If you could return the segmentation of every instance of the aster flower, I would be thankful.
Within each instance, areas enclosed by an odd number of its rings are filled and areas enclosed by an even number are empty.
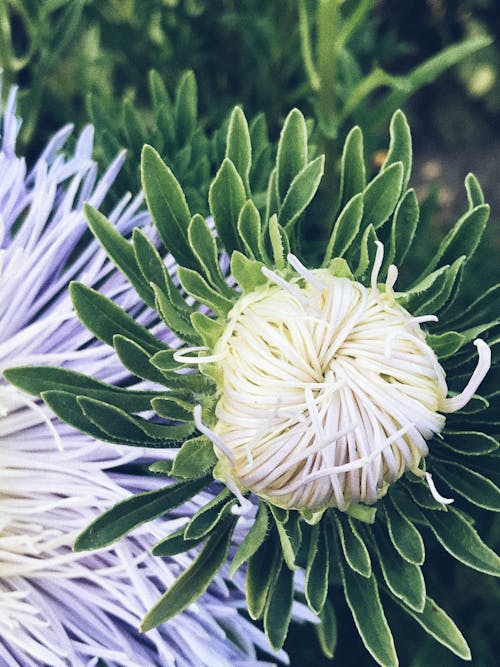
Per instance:
[[[226,486],[187,523],[153,547],[156,555],[178,553],[202,546],[195,561],[168,589],[143,620],[143,629],[150,629],[190,607],[229,559],[233,575],[246,562],[246,600],[251,618],[261,619],[273,647],[282,647],[290,622],[296,579],[305,571],[303,597],[320,619],[318,634],[326,654],[333,655],[336,635],[333,595],[342,590],[364,644],[380,665],[395,666],[398,660],[380,594],[390,598],[435,638],[465,660],[471,657],[467,643],[455,624],[427,594],[421,568],[425,554],[421,531],[430,532],[455,558],[483,572],[500,575],[500,560],[481,540],[467,514],[450,506],[455,499],[498,511],[500,494],[489,471],[498,460],[496,434],[498,417],[488,407],[490,394],[475,395],[490,369],[498,324],[492,300],[497,288],[487,292],[463,312],[454,311],[463,265],[475,250],[490,213],[475,177],[466,177],[469,208],[444,239],[423,273],[401,291],[396,291],[398,269],[409,252],[418,227],[419,209],[413,189],[407,189],[411,166],[411,138],[405,117],[400,111],[392,117],[390,149],[379,173],[366,184],[361,129],[355,128],[347,138],[342,159],[339,208],[317,269],[299,259],[301,240],[297,221],[307,221],[307,209],[322,179],[323,161],[308,144],[305,120],[296,109],[289,114],[282,131],[265,201],[252,195],[249,176],[261,137],[250,131],[241,109],[235,109],[228,124],[226,156],[208,192],[217,237],[201,215],[192,215],[177,179],[151,147],[143,148],[142,175],[147,204],[162,240],[178,261],[176,285],[153,247],[137,232],[128,243],[102,215],[87,206],[90,229],[141,296],[185,345],[167,346],[110,300],[80,284],[71,285],[72,300],[81,319],[99,339],[115,347],[126,367],[143,378],[160,373],[170,393],[150,400],[157,417],[153,428],[136,409],[120,406],[113,386],[103,386],[99,394],[89,377],[58,374],[59,388],[54,389],[50,371],[39,368],[11,370],[7,378],[44,399],[62,419],[92,434],[97,427],[103,439],[169,446],[184,441],[171,466],[155,462],[153,470],[167,470],[178,482],[163,488],[163,501],[173,507],[178,496],[189,497],[193,484],[210,485],[214,477]],[[156,511],[147,494],[118,503],[77,538],[76,549],[95,548],[112,542],[153,517]],[[236,552],[229,549],[235,529],[251,525]],[[221,270],[221,250],[230,258],[230,275]]]
[[[200,495],[166,521],[156,521],[116,546],[94,554],[76,553],[71,549],[75,538],[93,517],[136,492],[154,492],[164,484],[163,478],[137,474],[136,466],[152,455],[144,448],[127,448],[106,444],[56,421],[51,410],[2,381],[0,385],[0,664],[55,667],[93,665],[101,658],[107,665],[264,665],[255,658],[256,647],[268,648],[263,634],[240,615],[242,579],[229,586],[220,576],[195,607],[145,636],[138,631],[140,619],[163,590],[192,560],[189,555],[159,560],[148,552],[164,535],[182,526],[199,507],[213,498],[211,491]],[[85,127],[68,158],[60,153],[73,128],[65,126],[51,141],[31,170],[16,153],[15,145],[20,123],[15,116],[15,90],[10,91],[3,117],[0,156],[0,372],[14,365],[39,363],[65,367],[68,373],[86,370],[102,380],[130,387],[132,404],[140,406],[157,394],[150,385],[138,384],[123,367],[111,347],[102,344],[77,321],[67,291],[68,282],[75,278],[97,286],[145,325],[150,325],[160,340],[174,344],[174,337],[140,301],[95,243],[86,238],[87,226],[82,211],[83,201],[99,207],[119,170],[125,156],[120,155],[99,180],[92,156],[93,128]],[[124,198],[109,217],[123,235],[137,226],[152,236],[149,215],[139,210],[143,198]],[[283,651],[276,657],[286,661]]]

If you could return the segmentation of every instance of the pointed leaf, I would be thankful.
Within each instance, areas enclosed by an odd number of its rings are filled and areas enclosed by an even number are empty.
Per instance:
[[[120,334],[129,338],[149,352],[153,353],[166,348],[166,344],[155,337],[145,328],[140,325],[121,308],[100,293],[80,283],[72,282],[69,287],[72,302],[82,323],[98,338],[109,345],[113,345],[113,335]]]
[[[252,259],[262,260],[264,255],[262,245],[262,232],[260,215],[257,208],[252,200],[248,200],[240,211],[237,228],[247,253]]]
[[[195,547],[207,538],[205,535],[196,539],[185,539],[184,534],[184,526],[170,534],[165,538],[156,544],[154,546],[151,550],[152,555],[160,557],[166,557],[184,553]]]
[[[469,210],[471,210],[483,204],[484,204],[484,195],[480,185],[476,177],[472,173],[468,173],[465,179],[465,185],[467,193],[467,197],[469,206]]]
[[[363,194],[359,193],[352,198],[346,205],[335,222],[327,247],[322,265],[325,266],[329,264],[332,258],[341,258],[349,248],[357,235],[359,230],[363,213]]]
[[[441,243],[435,255],[430,262],[426,270],[424,275],[428,274],[439,265],[450,264],[462,256],[470,258],[476,249],[486,226],[489,216],[489,205],[482,204],[465,213],[445,237]]]
[[[214,287],[214,288],[230,298],[234,296],[233,292],[226,282],[222,274],[219,262],[219,256],[216,242],[210,229],[204,218],[197,213],[191,220],[188,229],[188,239],[192,249],[197,258],[206,278]]]
[[[386,169],[392,164],[399,161],[403,166],[404,172],[402,184],[402,190],[406,188],[410,177],[412,164],[412,142],[410,129],[406,118],[401,110],[397,110],[392,117],[390,125],[390,143],[387,155],[382,166],[382,170]]]
[[[472,568],[495,576],[500,576],[500,558],[481,539],[478,534],[468,521],[457,511],[450,506],[447,513],[424,511],[429,526],[437,539],[448,552],[458,560]]]
[[[209,196],[210,211],[214,219],[218,235],[228,253],[241,248],[237,231],[237,224],[240,212],[246,201],[246,194],[243,182],[234,165],[230,159],[225,158],[210,187]]]
[[[315,195],[324,172],[324,156],[321,155],[307,165],[294,178],[288,190],[279,212],[278,219],[281,226],[286,229],[289,235],[293,226]]]
[[[150,362],[151,354],[133,341],[122,335],[115,335],[113,338],[113,345],[118,357],[125,367],[138,377],[147,380],[161,384],[164,384],[165,380],[164,376],[152,366]]]
[[[231,274],[244,292],[253,292],[258,286],[266,283],[267,279],[262,272],[263,263],[255,260],[251,260],[241,253],[236,251],[232,254],[231,261]]]
[[[291,618],[292,607],[294,594],[294,573],[282,562],[275,586],[268,600],[264,615],[264,629],[267,637],[272,647],[276,650],[281,649],[286,638]]]
[[[246,592],[248,612],[253,620],[259,619],[264,612],[267,599],[273,588],[283,561],[280,544],[276,531],[272,530],[259,548],[248,560],[248,564],[246,574]]]
[[[139,295],[148,306],[153,309],[155,308],[155,302],[152,290],[148,283],[144,278],[137,263],[133,247],[117,230],[107,219],[104,215],[89,205],[85,204],[84,211],[90,228],[96,238],[107,254],[114,263],[127,278]]]
[[[229,121],[227,136],[226,158],[229,158],[234,165],[244,184],[247,194],[249,194],[249,177],[252,161],[252,149],[249,130],[245,115],[240,107],[235,107],[232,112]]]
[[[98,549],[111,544],[125,535],[135,528],[164,514],[189,500],[200,491],[208,485],[208,478],[184,483],[173,484],[156,490],[134,495],[118,503],[91,523],[78,537],[74,546],[75,551],[83,551],[91,549]]]
[[[389,588],[394,595],[402,600],[410,607],[418,612],[422,612],[426,601],[425,584],[421,570],[418,565],[410,563],[401,557],[388,540],[381,527],[376,524],[373,529],[375,534],[376,546],[380,567],[386,583]]]
[[[394,645],[394,641],[381,604],[377,584],[373,573],[368,579],[359,575],[350,568],[343,566],[340,562],[340,566],[345,597],[351,612],[362,641],[369,652],[382,667],[395,667],[399,664]]]
[[[178,273],[179,281],[182,287],[194,298],[200,303],[206,305],[216,313],[225,317],[233,306],[234,302],[209,285],[198,272],[182,267],[178,267]]]
[[[481,432],[465,431],[454,431],[444,430],[443,439],[438,441],[438,445],[441,444],[454,451],[461,454],[475,456],[484,454],[488,454],[498,449],[499,445],[498,441],[493,437]]]
[[[366,182],[363,148],[363,135],[361,129],[356,126],[348,134],[344,145],[341,163],[340,205],[343,209],[349,201],[356,195],[364,191]]]
[[[163,623],[184,610],[204,593],[221,567],[226,561],[233,531],[237,521],[237,517],[229,517],[221,528],[210,536],[205,545],[193,563],[171,586],[144,618],[141,627],[141,631],[145,632]]]
[[[235,496],[226,487],[214,498],[195,513],[185,528],[184,535],[186,539],[196,539],[206,535],[213,531],[219,522],[229,513],[231,508],[236,502]]]
[[[284,202],[286,196],[293,181],[296,177],[306,166],[308,153],[308,147],[307,130],[304,118],[301,112],[297,109],[293,109],[288,115],[282,129],[278,146],[277,157],[277,174],[278,190],[280,201]]]
[[[326,656],[332,659],[334,657],[337,640],[337,622],[334,608],[330,601],[326,600],[324,607],[319,615],[320,619],[320,624],[315,625],[316,632],[323,652]]]
[[[176,130],[176,137],[178,145],[182,146],[186,144],[195,130],[197,122],[197,108],[198,104],[197,97],[197,86],[196,79],[192,71],[188,71],[182,77],[177,88],[175,104]]]
[[[392,542],[395,548],[402,557],[410,563],[420,565],[424,562],[425,556],[425,550],[423,541],[419,532],[407,517],[399,511],[392,501],[392,497],[388,496],[384,505],[385,509],[389,535]]]
[[[431,598],[427,597],[424,609],[420,614],[416,612],[404,604],[392,595],[395,602],[402,607],[402,609],[416,620],[425,630],[429,634],[455,654],[464,660],[471,660],[471,653],[466,641],[462,634],[455,624],[449,617]]]
[[[268,532],[269,520],[269,513],[264,503],[260,503],[258,511],[254,521],[249,531],[240,545],[232,560],[229,572],[231,579],[237,570],[245,561],[249,560],[262,544]]]
[[[142,182],[149,210],[165,247],[173,254],[179,264],[195,269],[198,265],[187,240],[187,230],[191,217],[184,193],[179,183],[170,169],[162,160],[159,154],[150,146],[146,145],[143,149],[141,166]]]
[[[185,441],[183,444],[174,461],[171,472],[172,476],[187,479],[195,479],[204,476],[215,464],[217,460],[212,443],[204,436],[199,436]]]
[[[388,264],[393,263],[397,266],[401,266],[411,246],[419,221],[419,206],[414,189],[409,189],[398,204],[395,211],[393,222],[391,229],[390,245],[388,255]]]
[[[375,230],[379,228],[389,217],[393,212],[396,205],[399,199],[402,187],[404,170],[401,162],[397,162],[392,164],[386,169],[378,174],[367,186],[363,193],[364,207],[362,226],[363,229],[371,224]]]
[[[325,603],[328,591],[328,585],[330,558],[327,539],[325,532],[325,522],[321,522],[313,527],[307,562],[305,586],[305,597],[310,608],[317,613],[321,613]]]
[[[63,368],[47,366],[32,366],[30,367],[18,367],[5,371],[4,376],[8,381],[23,391],[38,396],[43,392],[53,390],[63,391],[77,395],[83,395],[101,400],[120,408],[134,412],[138,412],[151,409],[151,400],[159,396],[162,392],[139,391],[113,386],[78,372]]]
[[[454,491],[460,494],[470,502],[480,507],[493,511],[500,511],[500,489],[491,481],[482,475],[458,463],[450,461],[440,461],[434,458],[432,466],[433,471]]]
[[[366,578],[370,577],[371,573],[371,568],[370,557],[367,549],[352,520],[346,517],[341,513],[336,512],[334,515],[340,540],[346,561],[351,569]]]

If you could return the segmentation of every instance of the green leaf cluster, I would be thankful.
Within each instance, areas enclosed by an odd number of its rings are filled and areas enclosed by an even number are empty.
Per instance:
[[[470,659],[470,650],[456,625],[427,594],[422,569],[426,540],[437,542],[457,560],[478,571],[500,576],[500,559],[480,538],[468,511],[472,506],[498,512],[500,501],[498,466],[498,395],[488,389],[461,412],[450,416],[441,437],[431,441],[427,467],[456,500],[460,510],[437,503],[426,482],[408,473],[374,507],[354,506],[346,514],[333,509],[314,511],[286,510],[251,495],[255,518],[247,535],[231,549],[237,523],[236,498],[226,486],[214,485],[218,493],[180,528],[154,545],[153,554],[166,557],[196,548],[197,558],[147,614],[142,629],[149,630],[187,608],[206,589],[230,555],[230,574],[244,565],[249,615],[261,620],[272,646],[279,649],[287,636],[295,593],[294,579],[297,568],[305,570],[304,600],[319,617],[318,636],[326,655],[334,655],[337,638],[336,600],[343,595],[364,645],[380,666],[398,665],[394,641],[384,608],[387,602],[401,608],[431,636],[463,659]],[[158,319],[180,339],[209,356],[224,330],[229,313],[242,293],[259,289],[267,282],[266,269],[288,277],[288,252],[301,256],[301,236],[323,172],[323,159],[308,140],[308,125],[299,110],[292,110],[283,124],[275,157],[271,156],[262,118],[249,125],[241,108],[235,107],[225,128],[226,150],[206,195],[213,225],[193,206],[175,173],[150,145],[142,149],[142,181],[148,208],[164,249],[177,259],[176,275],[169,273],[161,253],[145,232],[136,229],[130,239],[123,239],[106,217],[89,207],[86,211],[92,233]],[[71,298],[81,320],[97,338],[112,346],[132,375],[158,385],[154,392],[115,387],[67,370],[47,367],[10,369],[5,376],[18,387],[43,398],[60,418],[96,438],[131,445],[158,447],[181,446],[173,462],[152,464],[151,474],[167,474],[177,480],[158,490],[127,498],[99,518],[78,537],[77,549],[101,548],[150,520],[164,515],[211,484],[217,457],[210,440],[196,430],[193,412],[200,409],[204,425],[213,426],[218,392],[218,369],[181,355],[105,296],[77,282],[71,286]],[[377,238],[387,249],[380,277],[386,277],[391,263],[400,264],[409,253],[418,230],[420,211],[414,191],[408,188],[412,157],[411,136],[405,116],[399,111],[392,116],[388,154],[378,173],[368,181],[364,164],[363,134],[359,126],[350,131],[344,146],[337,189],[338,207],[319,263],[336,275],[353,278],[369,285]],[[476,250],[489,215],[478,182],[471,176],[467,177],[468,208],[444,238],[423,273],[395,297],[414,314],[439,312],[442,320],[426,336],[446,370],[453,392],[463,387],[476,360],[471,342],[480,334],[496,349],[499,323],[494,301],[498,285],[482,295],[464,312],[454,313],[453,305],[465,264]],[[159,419],[149,421],[140,413],[154,409]],[[184,131],[189,135],[190,119],[184,119]]]

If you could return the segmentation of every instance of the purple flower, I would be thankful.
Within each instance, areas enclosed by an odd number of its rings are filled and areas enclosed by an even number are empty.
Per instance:
[[[242,573],[238,573],[229,585],[224,571],[198,602],[168,623],[144,635],[137,630],[141,619],[165,589],[192,560],[189,554],[163,560],[150,555],[151,546],[184,523],[209,495],[200,496],[174,517],[149,524],[111,548],[89,554],[73,552],[71,546],[78,533],[95,517],[133,492],[155,489],[165,481],[131,472],[127,464],[146,460],[148,453],[145,449],[115,446],[96,441],[57,421],[47,407],[0,381],[0,665],[65,667],[97,664],[99,657],[108,665],[217,666],[264,664],[256,659],[256,646],[269,651],[264,635],[237,611],[244,606]],[[27,364],[63,365],[113,383],[133,382],[111,348],[97,341],[76,319],[66,288],[72,278],[97,287],[160,337],[173,343],[172,334],[155,320],[155,314],[145,307],[88,233],[81,207],[85,201],[99,208],[125,157],[120,154],[100,179],[92,159],[93,131],[89,126],[81,132],[72,155],[65,157],[59,152],[73,129],[69,125],[56,134],[30,170],[14,150],[20,123],[15,116],[15,90],[10,91],[3,117],[0,153],[0,372],[9,367]],[[123,235],[139,224],[152,236],[149,215],[140,210],[143,197],[125,197],[109,216]],[[287,661],[282,651],[275,657]]]

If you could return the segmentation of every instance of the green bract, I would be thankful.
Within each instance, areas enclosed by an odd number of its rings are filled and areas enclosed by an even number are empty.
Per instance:
[[[164,246],[178,262],[177,276],[170,276],[156,247],[137,229],[130,241],[123,239],[103,216],[89,207],[86,214],[93,233],[142,298],[188,347],[177,351],[169,348],[108,299],[81,284],[72,284],[72,301],[83,323],[100,339],[113,346],[125,366],[136,376],[160,385],[156,391],[130,392],[60,368],[24,368],[7,371],[8,379],[24,390],[41,396],[60,418],[95,437],[117,443],[160,448],[180,446],[172,464],[163,461],[151,465],[152,472],[173,477],[161,490],[135,495],[112,508],[79,535],[75,549],[95,549],[108,544],[139,525],[170,511],[219,478],[220,493],[192,517],[186,528],[166,536],[153,550],[160,557],[202,546],[192,566],[180,576],[144,619],[143,630],[155,627],[190,605],[207,587],[228,558],[233,532],[243,509],[254,516],[252,527],[231,558],[231,573],[246,563],[248,611],[253,619],[261,619],[272,646],[279,648],[286,637],[294,594],[294,572],[305,569],[305,601],[320,618],[318,633],[325,654],[334,655],[337,633],[332,591],[342,591],[366,648],[381,666],[398,664],[392,634],[384,612],[383,599],[392,599],[433,637],[463,659],[471,659],[467,643],[451,619],[427,594],[421,568],[425,555],[423,536],[433,537],[458,560],[482,572],[500,576],[500,559],[480,538],[466,512],[469,504],[495,511],[500,508],[498,481],[498,408],[490,404],[495,396],[484,382],[481,395],[471,396],[481,380],[473,373],[478,353],[470,343],[480,335],[494,352],[499,340],[495,300],[500,286],[493,287],[465,309],[456,307],[464,267],[477,246],[489,215],[479,185],[471,174],[466,180],[469,207],[441,243],[423,273],[394,292],[396,269],[408,255],[418,230],[419,206],[413,189],[407,189],[411,168],[411,137],[403,113],[393,115],[389,151],[380,172],[366,184],[361,130],[355,127],[347,137],[342,158],[339,191],[331,196],[340,202],[317,269],[309,271],[297,260],[308,221],[308,206],[315,195],[323,173],[323,160],[308,143],[306,124],[299,110],[292,111],[284,122],[274,166],[258,177],[267,181],[267,197],[253,197],[251,183],[260,134],[249,130],[243,111],[236,108],[228,125],[226,155],[209,189],[208,200],[215,227],[190,209],[178,180],[150,146],[143,149],[142,176],[148,207]],[[231,466],[232,447],[223,426],[222,408],[230,410],[220,358],[221,342],[230,340],[235,313],[247,299],[288,290],[288,302],[307,298],[322,280],[341,287],[343,296],[353,286],[383,312],[412,326],[410,338],[437,375],[424,386],[436,387],[435,425],[414,438],[411,423],[400,429],[380,413],[382,439],[375,457],[349,453],[359,462],[346,472],[330,471],[337,485],[355,471],[379,493],[377,501],[342,485],[341,502],[293,504],[275,502],[269,493],[251,493]],[[311,419],[328,425],[311,389],[305,388]],[[413,394],[420,399],[422,370],[418,365],[407,372],[404,398],[412,395],[412,374],[420,378]],[[393,434],[396,475],[382,459]],[[427,471],[433,472],[438,488],[458,501],[455,510],[436,491]],[[386,364],[393,354],[386,340],[377,358]],[[162,420],[149,421],[139,414],[153,408]],[[254,437],[248,446],[248,473],[252,469]],[[439,313],[439,322],[428,322],[414,317]],[[221,270],[221,252],[229,259],[230,274]],[[482,360],[488,346],[482,341],[477,345]],[[379,372],[395,388],[395,375]],[[409,462],[401,452],[407,446],[413,451]],[[352,435],[360,422],[345,429]],[[315,455],[326,446],[316,443]],[[371,474],[380,476],[373,482],[366,481]],[[470,395],[459,394],[466,384]],[[387,325],[382,315],[377,326]],[[283,445],[289,445],[285,428]]]

